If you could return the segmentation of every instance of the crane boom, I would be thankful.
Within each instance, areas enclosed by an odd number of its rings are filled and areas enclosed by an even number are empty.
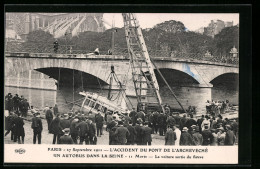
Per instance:
[[[139,23],[134,13],[122,13],[123,17],[125,32],[130,60],[130,63],[132,71],[132,77],[134,84],[138,105],[145,105],[149,108],[150,107],[155,107],[159,108],[164,112],[165,112],[159,92],[159,87],[154,71],[154,67],[149,56],[147,49]]]

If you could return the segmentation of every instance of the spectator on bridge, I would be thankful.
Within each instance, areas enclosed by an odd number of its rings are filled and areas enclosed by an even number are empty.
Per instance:
[[[100,53],[99,52],[99,48],[96,48],[94,52],[95,55],[99,55]]]
[[[54,43],[53,42],[54,46],[54,52],[57,53],[59,45],[58,41],[56,39]]]

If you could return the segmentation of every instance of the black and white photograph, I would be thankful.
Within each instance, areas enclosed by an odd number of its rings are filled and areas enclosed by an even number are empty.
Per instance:
[[[237,150],[230,154],[237,159],[238,154],[239,136],[239,13],[86,13],[74,11],[65,13],[57,12],[5,12],[4,66],[4,104],[4,145],[21,147],[26,146],[32,146],[36,148],[43,145],[47,147],[63,146],[80,149],[84,146],[84,150],[74,151],[85,151],[88,147],[99,148],[106,147],[103,151],[109,150],[115,153],[117,147],[122,151],[133,151],[136,147],[145,152],[162,152],[166,148],[172,152],[177,152],[183,148],[192,147],[200,152],[209,151],[214,145],[215,151],[231,147]],[[156,156],[149,154],[145,157],[152,161]],[[166,157],[162,156],[157,158],[180,158],[173,155]],[[16,154],[27,152],[18,148]],[[61,151],[55,159],[64,155]],[[48,152],[57,150],[48,147]],[[86,151],[84,157],[90,157]],[[116,155],[112,158],[122,158]],[[193,155],[193,159],[200,158]]]

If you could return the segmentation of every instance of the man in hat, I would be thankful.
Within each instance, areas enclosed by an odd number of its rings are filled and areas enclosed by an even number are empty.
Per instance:
[[[143,132],[144,130],[143,137],[143,145],[151,145],[152,140],[151,133],[152,135],[152,130],[149,126],[148,128],[148,122],[144,122],[144,127]]]
[[[176,121],[173,117],[172,114],[169,114],[169,118],[168,116],[166,123],[167,121],[167,126],[170,127],[171,126],[175,126],[176,125]]]
[[[201,134],[202,134],[203,140],[203,141],[202,145],[207,146],[211,144],[213,139],[213,136],[210,130],[209,129],[209,124],[207,123],[204,124],[204,129]]]
[[[69,115],[67,114],[63,114],[63,117],[61,118],[61,122],[60,122],[62,129],[69,128],[70,128],[70,124]]]
[[[183,113],[183,116],[180,120],[180,130],[181,130],[185,127],[187,127],[186,124],[188,120],[185,113],[184,115]]]
[[[226,125],[226,133],[225,140],[224,144],[227,145],[234,145],[235,141],[236,138],[234,133],[231,129],[231,126],[230,125]]]
[[[202,135],[198,132],[200,132],[199,127],[200,126],[195,126],[195,133],[192,134],[193,140],[195,145],[197,146],[202,145],[203,139]]]
[[[186,146],[193,145],[194,145],[193,139],[189,132],[188,133],[188,128],[187,127],[183,127],[182,133],[180,139],[180,145]]]
[[[55,117],[57,113],[58,115],[59,111],[58,113],[58,108],[57,104],[55,104],[53,110]]]
[[[41,134],[43,129],[42,122],[40,117],[40,113],[39,112],[35,112],[33,115],[35,116],[32,118],[32,122],[31,127],[33,130],[33,144],[36,144],[36,138],[38,138],[38,144],[41,144]]]
[[[50,131],[50,125],[53,119],[53,114],[49,107],[46,106],[43,111],[45,113],[45,117],[47,121],[48,127],[49,133]]]
[[[96,126],[92,121],[90,118],[88,121],[88,125],[89,129],[88,136],[89,143],[92,145],[94,145],[94,138],[96,135]]]
[[[137,135],[136,133],[136,140],[135,141],[137,145],[142,145],[143,143],[144,132],[144,128],[143,128],[141,120],[137,121],[136,125],[134,127],[136,131]]]
[[[15,142],[17,137],[18,143],[19,144],[24,144],[25,131],[24,130],[24,122],[22,117],[21,119],[21,113],[19,112],[17,112],[17,118],[14,119],[15,136],[14,140]]]
[[[15,128],[14,124],[14,120],[16,116],[14,112],[13,114],[12,110],[10,113],[9,111],[9,115],[5,118],[5,130],[7,130],[5,134],[6,137],[11,131],[11,140],[14,140],[14,126]]]
[[[176,134],[174,131],[174,126],[169,126],[169,127],[165,135],[165,145],[175,145],[175,140],[177,139]]]
[[[134,145],[135,141],[136,134],[137,134],[135,129],[132,125],[132,121],[129,121],[129,125],[126,126],[129,132],[129,136],[127,138],[127,143],[125,144],[130,145]]]
[[[89,143],[88,137],[89,129],[89,125],[87,123],[87,119],[85,118],[81,118],[81,119],[78,125],[77,124],[77,128],[79,132],[80,142],[79,144],[83,144],[84,140],[86,145],[87,144]]]
[[[79,123],[79,119],[78,116],[75,116],[71,122],[70,127],[70,134],[73,140],[74,144],[77,144],[77,140],[79,131],[78,127],[77,127]]]
[[[136,121],[135,117],[137,113],[136,112],[135,108],[134,107],[130,113],[129,114],[130,119],[131,118],[133,125],[134,127],[136,122]]]
[[[222,127],[220,127],[216,130],[218,131],[217,135],[218,135],[217,139],[218,137],[218,146],[224,146],[225,138],[225,134],[227,133],[224,132],[224,128]]]
[[[164,135],[166,131],[165,132],[166,128],[166,124],[167,126],[166,119],[167,119],[166,115],[162,112],[161,111],[158,117],[158,123],[159,131],[159,135],[162,136]]]
[[[217,132],[218,132],[216,129],[212,128],[211,130],[213,137],[210,145],[213,146],[218,146],[218,136]]]
[[[53,144],[55,144],[56,143],[56,139],[57,140],[57,144],[59,144],[59,140],[60,138],[64,133],[63,134],[63,129],[60,124],[60,114],[57,114],[55,119],[53,120],[52,121],[50,125],[49,131],[53,134]]]
[[[156,133],[157,135],[158,131],[158,120],[159,114],[156,110],[154,113],[153,111],[152,120],[152,124],[153,134]]]
[[[119,145],[125,145],[126,143],[126,139],[129,135],[130,134],[127,128],[123,126],[123,122],[122,121],[118,121],[118,127],[115,132],[115,134],[118,138],[118,141]]]
[[[64,131],[64,135],[60,137],[59,142],[59,144],[73,144],[74,143],[73,140],[69,134],[70,133],[70,129],[69,128],[65,128]]]
[[[141,118],[144,123],[145,119],[145,115],[143,111],[139,111],[138,113],[137,111],[136,118],[137,119]]]
[[[103,127],[104,119],[100,112],[99,111],[96,117],[95,117],[97,132],[97,136],[101,137],[101,136],[103,133]]]

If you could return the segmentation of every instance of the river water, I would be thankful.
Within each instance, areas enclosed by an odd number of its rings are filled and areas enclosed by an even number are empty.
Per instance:
[[[234,90],[223,87],[204,88],[186,87],[173,87],[175,94],[182,105],[186,108],[189,106],[197,106],[197,112],[201,113],[205,112],[205,104],[207,100],[229,100],[231,104],[238,105],[238,90]],[[33,106],[40,109],[47,105],[52,106],[57,102],[58,105],[60,105],[73,101],[83,98],[77,93],[81,90],[74,91],[74,99],[73,97],[73,93],[72,89],[66,88],[62,89],[62,92],[46,90],[33,89],[23,88],[9,87],[5,87],[5,94],[9,93],[16,94],[16,92],[19,96],[23,95],[29,102]],[[166,87],[161,87],[160,92],[163,102],[164,103],[168,103],[171,107],[177,109],[181,109],[177,102]],[[108,92],[107,90],[91,89],[85,89],[85,91],[97,93],[104,96],[107,96]],[[132,97],[128,99],[132,102],[131,103],[127,103],[130,108],[132,103],[132,105],[136,107],[137,102],[135,98]],[[118,91],[113,91],[112,93],[113,97],[117,97]]]

